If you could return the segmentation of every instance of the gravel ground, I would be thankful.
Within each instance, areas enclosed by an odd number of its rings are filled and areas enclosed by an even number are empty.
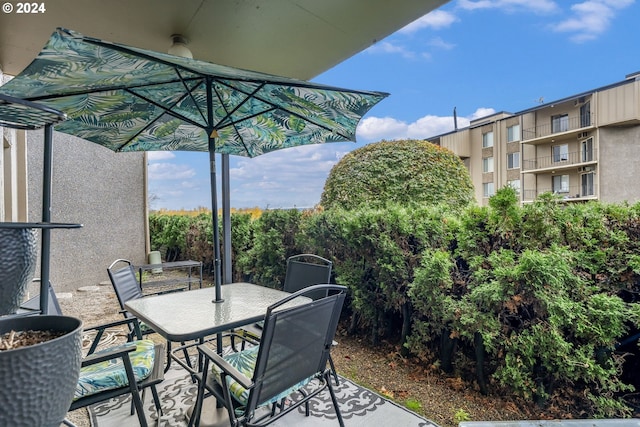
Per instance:
[[[470,420],[509,420],[539,418],[529,410],[499,396],[483,396],[471,386],[456,378],[447,376],[434,367],[425,367],[414,360],[403,358],[392,345],[386,344],[374,348],[359,339],[347,336],[339,331],[336,339],[339,344],[332,351],[333,359],[339,373],[385,396],[409,407],[442,427],[456,427],[459,421]],[[77,291],[67,294],[59,293],[60,304],[64,314],[81,318],[87,327],[122,318],[116,297],[110,285],[89,287],[87,291]],[[86,409],[79,409],[68,414],[68,418],[79,427],[90,427]]]

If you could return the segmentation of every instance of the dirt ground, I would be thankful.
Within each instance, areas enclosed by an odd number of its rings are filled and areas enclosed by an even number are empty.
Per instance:
[[[396,348],[388,344],[373,348],[361,339],[346,336],[343,331],[339,331],[336,340],[339,344],[332,351],[332,356],[339,373],[419,413],[442,427],[455,427],[461,421],[498,420],[510,420],[540,418],[543,414],[536,414],[531,410],[520,407],[515,403],[499,396],[483,396],[471,386],[458,379],[450,377],[433,367],[425,367],[413,360],[401,357]],[[91,286],[86,290],[80,290],[70,293],[59,293],[61,307],[65,315],[80,317],[87,327],[119,319],[121,316],[117,300],[109,283],[99,286]],[[69,419],[79,427],[89,427],[86,409],[80,409],[69,414]]]

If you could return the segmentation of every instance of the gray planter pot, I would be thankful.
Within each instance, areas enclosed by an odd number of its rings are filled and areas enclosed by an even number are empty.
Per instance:
[[[49,330],[66,332],[61,336],[49,341],[13,350],[0,351],[0,400],[2,407],[0,414],[0,426],[25,427],[41,426],[46,427],[59,427],[70,407],[78,380],[82,355],[82,322],[77,318],[65,316],[30,316],[0,319],[0,335],[12,330],[18,331],[33,330]]]
[[[14,314],[23,301],[27,286],[33,278],[35,270],[37,257],[37,232],[35,228],[0,228],[0,315]]]

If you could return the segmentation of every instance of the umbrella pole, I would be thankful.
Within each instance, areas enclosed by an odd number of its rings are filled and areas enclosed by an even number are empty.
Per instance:
[[[53,126],[49,124],[44,127],[44,149],[43,172],[42,218],[42,223],[49,223],[51,219],[52,172],[52,150]],[[50,272],[50,237],[51,229],[45,226],[41,231],[41,253],[40,282],[40,309],[43,314],[48,314],[48,291]]]
[[[223,256],[222,258],[224,262],[223,275],[223,283],[226,284],[232,283],[232,269],[231,248],[231,244],[230,195],[230,175],[229,154],[221,154],[222,184],[222,189],[223,237]]]
[[[211,187],[212,209],[213,240],[214,252],[214,274],[215,296],[214,302],[222,302],[223,300],[221,296],[221,276],[220,243],[220,239],[218,225],[217,189],[216,180],[215,147],[215,143],[214,138],[210,138],[209,146]]]

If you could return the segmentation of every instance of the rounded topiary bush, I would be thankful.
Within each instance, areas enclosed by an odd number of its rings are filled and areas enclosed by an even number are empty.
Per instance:
[[[419,140],[403,140],[401,141],[384,141],[367,145],[348,153],[333,167],[326,181],[320,204],[326,209],[334,208],[353,209],[364,205],[368,207],[382,207],[390,203],[432,205],[444,204],[454,208],[467,206],[474,198],[474,189],[468,172],[461,160],[451,151],[428,142]]]

